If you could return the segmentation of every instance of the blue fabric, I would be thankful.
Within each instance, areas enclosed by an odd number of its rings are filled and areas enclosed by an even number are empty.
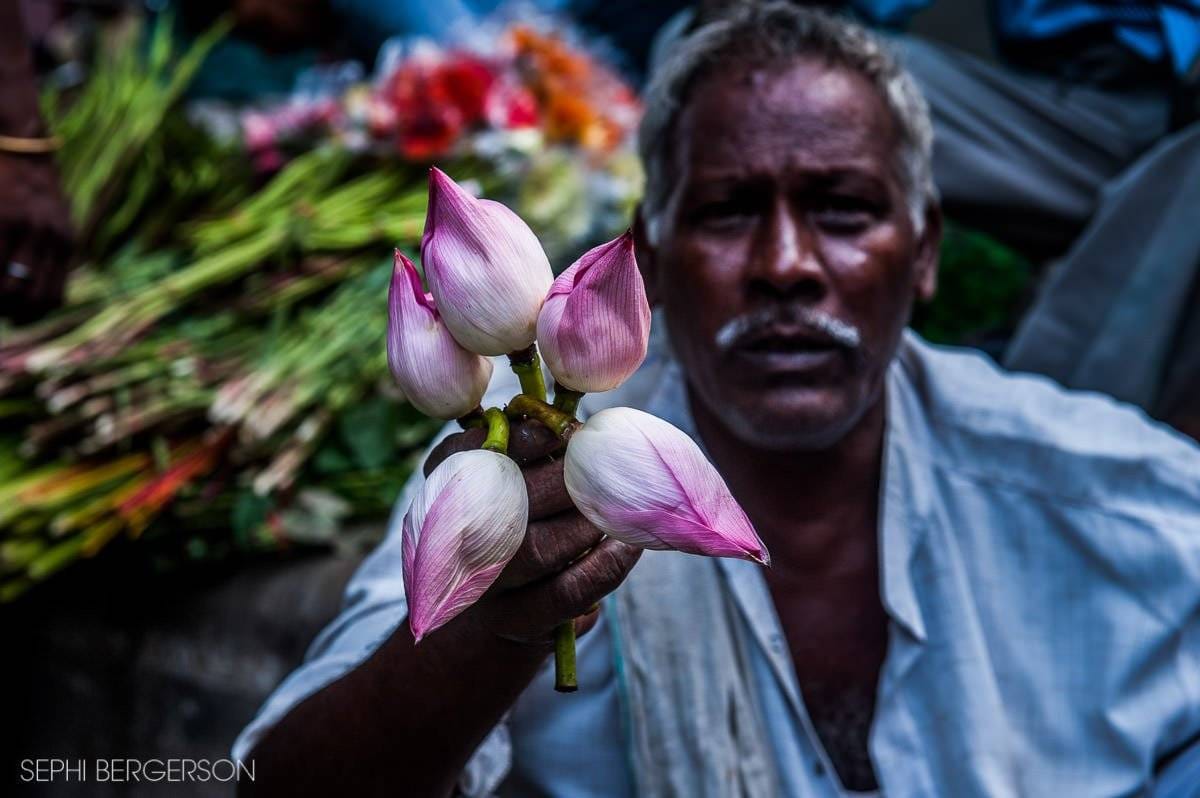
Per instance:
[[[459,26],[470,23],[504,5],[505,0],[332,0],[333,10],[384,37],[400,35],[427,36],[436,39],[444,36]],[[592,3],[581,0],[535,0],[530,4],[541,10],[556,11],[571,6],[587,6]]]
[[[1178,798],[1197,795],[1200,748],[1200,453],[1195,445],[1135,410],[1101,395],[1065,391],[1044,378],[1006,374],[975,353],[929,346],[909,333],[888,376],[888,430],[881,504],[881,597],[891,622],[870,746],[882,790],[890,798],[911,796],[1132,795]],[[580,692],[566,698],[549,689],[549,671],[541,673],[470,761],[458,788],[466,796],[632,796],[633,775],[649,768],[698,766],[636,760],[620,685],[628,681],[606,601],[604,623],[579,643]],[[739,619],[754,644],[744,677],[754,688],[781,785],[787,795],[846,796],[809,722],[778,619],[759,567],[741,561],[720,561]],[[304,664],[279,687],[235,745],[234,755],[245,759],[260,736],[303,699],[362,662],[405,618],[398,521],[421,480],[416,476],[399,501],[389,536],[352,579],[343,612],[314,643]],[[660,318],[651,353],[638,373],[618,391],[590,397],[590,412],[613,403],[645,408],[694,435],[680,368],[665,352]],[[517,391],[511,374],[500,367],[486,403],[495,405]],[[707,560],[689,557],[678,562],[706,568]],[[676,619],[688,609],[665,607]]]
[[[991,0],[997,37],[1007,43],[1050,39],[1087,28],[1109,29],[1117,41],[1150,62],[1166,61],[1177,74],[1184,75],[1200,55],[1200,0],[1174,0],[1159,2],[1118,2],[1098,0]],[[889,27],[899,27],[916,11],[929,5],[933,0],[851,0],[852,7],[870,22]]]
[[[902,27],[908,20],[912,14],[932,4],[933,0],[851,0],[850,5],[853,10],[872,23],[887,27]]]
[[[253,103],[264,98],[286,96],[292,91],[297,76],[318,63],[318,55],[315,50],[307,49],[292,53],[270,54],[251,42],[235,37],[229,37],[217,43],[203,63],[187,90],[190,98],[217,98],[234,103]]]

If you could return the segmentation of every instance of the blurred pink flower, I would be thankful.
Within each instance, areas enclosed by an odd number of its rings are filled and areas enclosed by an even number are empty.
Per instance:
[[[275,146],[279,132],[276,124],[267,114],[256,112],[249,112],[242,117],[242,128],[244,145],[246,149],[252,152],[267,150]]]
[[[506,130],[534,127],[539,123],[539,117],[537,100],[529,89],[514,80],[496,80],[491,87],[486,97],[485,110],[486,119],[491,126],[499,129]]]

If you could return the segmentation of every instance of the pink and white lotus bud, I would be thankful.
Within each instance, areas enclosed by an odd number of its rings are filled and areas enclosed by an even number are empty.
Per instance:
[[[475,198],[435,166],[430,172],[428,212],[420,252],[433,296],[450,331],[462,346],[478,354],[494,356],[523,350],[535,341],[538,314],[554,276],[544,250],[533,232],[513,211],[498,202]]]
[[[491,586],[518,549],[524,537],[528,519],[528,497],[520,469],[511,458],[486,450],[470,450],[451,455],[430,474],[405,516],[402,529],[402,571],[412,633],[417,641],[468,608]]]
[[[652,549],[672,549],[700,555],[741,558],[769,565],[769,555],[750,522],[716,470],[688,435],[664,420],[638,410],[620,407],[598,411],[571,437],[565,456],[564,475],[567,492],[580,512],[600,530],[631,545]]]
[[[601,392],[616,388],[639,367],[646,355],[650,331],[651,315],[643,281],[636,263],[632,233],[628,232],[618,238],[588,251],[553,282],[538,319],[537,340],[540,353],[558,383],[572,390],[583,392]]]
[[[477,407],[487,388],[493,369],[492,361],[461,347],[446,327],[431,296],[423,291],[419,274],[411,261],[397,250],[389,292],[389,314],[387,352],[390,370],[407,398],[421,412],[433,417],[447,420],[461,417]]]

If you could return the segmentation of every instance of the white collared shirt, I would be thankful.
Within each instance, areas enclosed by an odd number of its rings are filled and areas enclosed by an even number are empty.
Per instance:
[[[976,353],[930,346],[908,332],[888,375],[886,443],[880,519],[881,598],[890,620],[888,650],[880,679],[869,747],[882,792],[888,796],[1003,796],[1200,795],[1200,579],[1200,449],[1179,434],[1104,396],[1064,391],[1043,378],[1006,374]],[[550,668],[544,668],[472,759],[459,786],[466,795],[634,796],[638,763],[631,749],[620,662],[610,621],[602,621],[579,645],[580,692],[566,697],[552,691]],[[722,575],[754,645],[746,677],[754,684],[776,760],[778,783],[785,795],[846,796],[808,720],[779,622],[758,565],[721,560]],[[389,536],[362,566],[348,588],[344,611],[314,642],[305,664],[280,685],[239,739],[233,753],[245,758],[259,736],[300,701],[365,660],[405,617],[398,524],[420,477],[416,475],[398,504]],[[590,411],[615,404],[643,407],[694,435],[681,373],[657,336],[644,368],[617,392],[590,398]],[[503,403],[516,390],[503,379],[488,396]]]

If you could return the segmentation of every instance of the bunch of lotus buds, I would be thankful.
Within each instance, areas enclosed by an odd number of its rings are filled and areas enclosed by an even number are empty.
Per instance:
[[[582,515],[604,533],[635,546],[768,562],[767,551],[719,474],[688,435],[660,419],[632,408],[611,408],[597,413],[580,426],[574,415],[583,393],[613,390],[635,372],[647,354],[651,316],[630,233],[590,250],[555,279],[544,251],[530,228],[505,205],[473,196],[436,167],[430,174],[429,204],[420,254],[430,291],[426,293],[415,265],[397,250],[389,295],[388,361],[394,377],[412,405],[430,416],[488,428],[483,449],[452,454],[431,473],[404,518],[402,533],[403,576],[411,629],[417,641],[468,608],[492,585],[522,543],[528,520],[528,498],[519,466],[506,455],[509,419],[535,419],[566,440],[564,479],[567,492]],[[505,408],[480,408],[498,355],[507,355],[522,390]],[[556,650],[560,689],[573,689],[574,626],[569,621],[558,630]],[[539,351],[555,381],[554,403],[548,404]]]

